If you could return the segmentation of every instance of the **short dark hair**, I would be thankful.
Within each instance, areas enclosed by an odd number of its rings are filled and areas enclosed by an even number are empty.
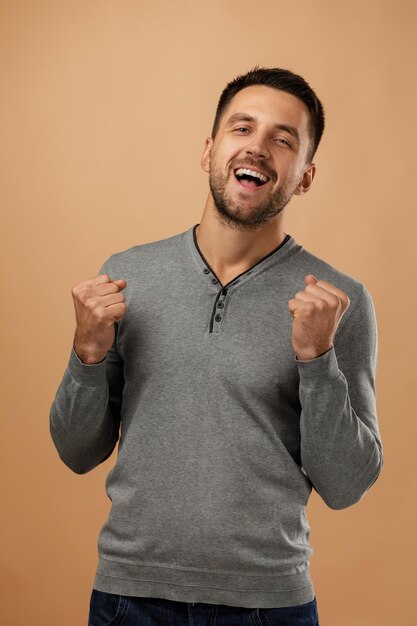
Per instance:
[[[291,94],[303,101],[309,111],[310,117],[309,131],[311,142],[311,146],[308,155],[308,160],[311,161],[316,151],[321,139],[324,128],[324,110],[321,102],[313,90],[305,80],[300,76],[286,69],[278,68],[262,68],[256,66],[247,73],[238,76],[228,83],[221,95],[217,106],[216,113],[212,129],[212,138],[214,139],[219,127],[221,118],[224,111],[234,96],[241,90],[247,87],[257,85],[261,85],[277,89]]]

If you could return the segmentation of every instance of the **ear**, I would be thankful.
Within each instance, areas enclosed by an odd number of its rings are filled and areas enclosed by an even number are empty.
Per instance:
[[[314,163],[311,163],[304,172],[302,177],[294,193],[296,195],[301,195],[309,190],[312,184],[316,171],[316,167]]]
[[[204,171],[208,173],[210,172],[210,158],[213,141],[212,137],[208,137],[205,139],[205,143],[203,153],[201,159],[201,166]]]

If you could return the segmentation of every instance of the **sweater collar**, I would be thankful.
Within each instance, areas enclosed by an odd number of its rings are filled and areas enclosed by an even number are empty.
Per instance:
[[[257,274],[274,265],[285,257],[298,246],[298,245],[291,235],[287,234],[283,241],[275,248],[249,268],[234,278],[228,285],[232,283],[239,282],[247,276],[252,276]],[[197,263],[199,270],[205,274],[218,279],[213,270],[210,266],[199,248],[196,235],[196,230],[198,223],[189,228],[184,234],[187,246],[195,262]]]

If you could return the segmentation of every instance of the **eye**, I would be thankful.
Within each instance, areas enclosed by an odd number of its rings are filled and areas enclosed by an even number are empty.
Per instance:
[[[249,131],[249,129],[245,127],[239,127],[234,130],[236,131],[240,131],[238,132],[243,131],[241,132]]]
[[[282,144],[283,145],[287,145],[285,146],[291,147],[291,144],[285,139],[281,137],[278,137],[277,140],[277,142]]]

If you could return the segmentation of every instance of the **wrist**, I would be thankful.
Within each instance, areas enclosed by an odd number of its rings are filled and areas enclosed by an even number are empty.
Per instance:
[[[103,353],[102,351],[98,351],[93,348],[89,348],[85,346],[78,344],[74,340],[73,347],[76,354],[80,361],[84,364],[90,365],[97,364],[101,362],[105,359],[107,353]]]
[[[322,356],[328,352],[333,346],[333,345],[322,351],[296,352],[296,354],[297,360],[304,361],[313,360]]]

